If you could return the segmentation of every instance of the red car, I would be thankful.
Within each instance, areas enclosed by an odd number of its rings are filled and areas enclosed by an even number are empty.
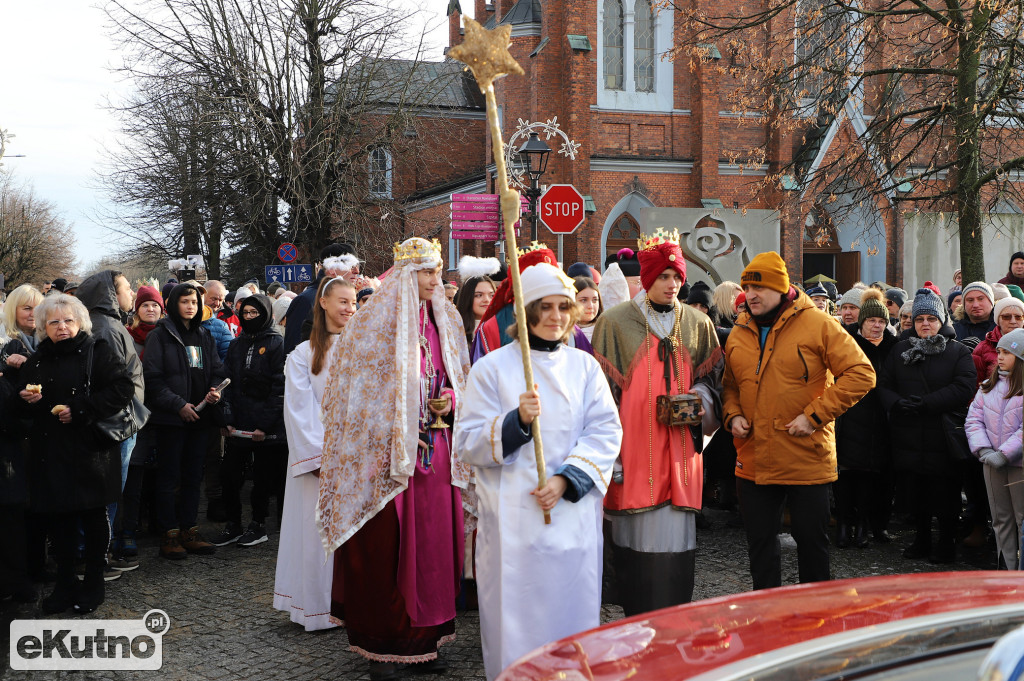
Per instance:
[[[621,620],[541,647],[507,668],[497,681],[672,681],[682,679],[713,679],[810,681],[814,679],[899,679],[903,681],[973,681],[996,640],[1024,624],[1024,572],[928,573],[862,578],[785,587],[711,599]],[[1002,658],[1009,647],[1018,676],[1003,671],[992,679],[1024,679],[1024,634],[1024,629],[1003,646]]]

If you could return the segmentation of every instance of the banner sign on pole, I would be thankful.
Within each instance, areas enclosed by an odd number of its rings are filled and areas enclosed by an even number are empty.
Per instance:
[[[265,279],[266,283],[279,282],[283,284],[296,283],[311,283],[313,279],[313,267],[309,264],[290,264],[286,265],[270,265],[265,267]]]

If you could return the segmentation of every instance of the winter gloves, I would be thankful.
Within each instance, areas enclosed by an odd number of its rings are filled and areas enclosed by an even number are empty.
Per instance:
[[[1007,458],[999,451],[989,447],[985,447],[978,451],[977,456],[982,463],[996,468],[1000,468],[1006,465],[1008,462]]]
[[[924,411],[924,400],[920,396],[912,395],[905,398],[900,399],[892,406],[892,412],[897,415],[902,415],[906,416],[917,415]]]

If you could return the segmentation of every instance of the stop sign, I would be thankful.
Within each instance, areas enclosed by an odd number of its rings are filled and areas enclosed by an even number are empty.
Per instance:
[[[584,198],[574,186],[569,184],[557,184],[551,186],[539,197],[538,208],[539,216],[544,225],[554,234],[572,234],[585,220],[584,203]]]

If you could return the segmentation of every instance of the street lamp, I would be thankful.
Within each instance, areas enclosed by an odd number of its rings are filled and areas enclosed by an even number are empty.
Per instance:
[[[539,185],[540,178],[545,172],[549,154],[552,150],[544,141],[540,140],[536,132],[531,132],[528,139],[518,150],[518,154],[525,159],[525,171],[529,178],[530,185],[526,192],[528,198],[531,224],[531,240],[535,242],[538,238],[538,224],[537,201],[541,193]]]

